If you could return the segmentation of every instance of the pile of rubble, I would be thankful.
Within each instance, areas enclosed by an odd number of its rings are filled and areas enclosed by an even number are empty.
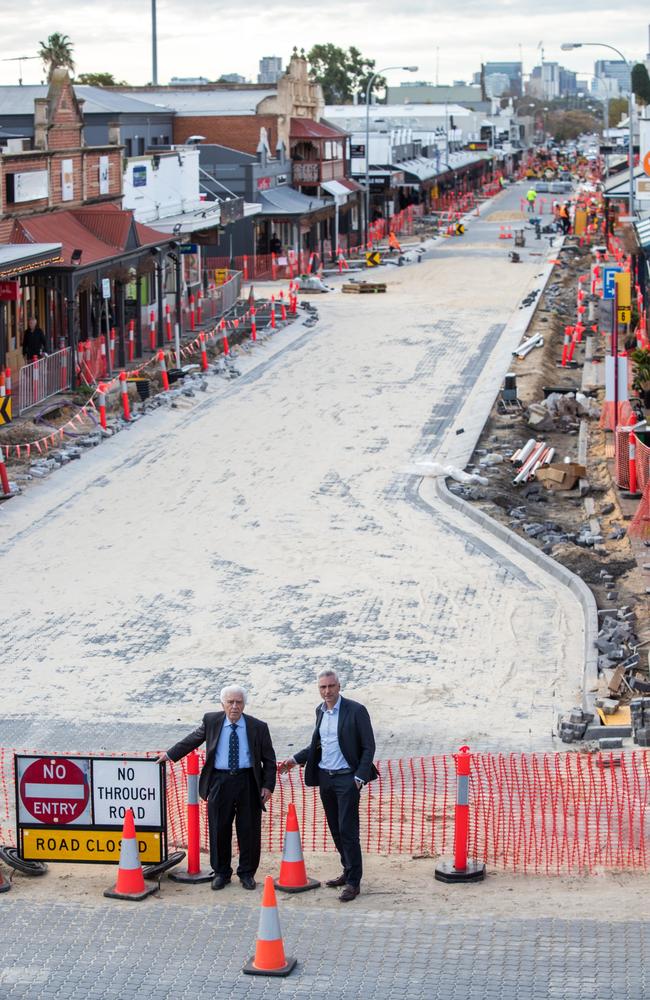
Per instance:
[[[600,408],[596,400],[580,392],[569,392],[565,393],[551,392],[545,399],[538,403],[530,403],[528,410],[528,425],[537,430],[556,430],[565,433],[577,433],[581,418],[598,418],[600,414]]]

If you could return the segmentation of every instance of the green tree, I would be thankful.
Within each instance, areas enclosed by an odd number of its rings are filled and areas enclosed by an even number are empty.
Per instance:
[[[75,83],[101,87],[118,86],[124,86],[128,85],[126,81],[120,81],[115,79],[112,73],[106,72],[91,72],[89,73],[80,73],[75,79]]]
[[[641,63],[636,63],[632,69],[631,78],[632,90],[638,102],[644,106],[650,105],[650,77],[647,69],[645,65]]]
[[[596,116],[584,110],[573,110],[565,111],[561,110],[549,112],[546,119],[545,126],[546,131],[558,142],[575,140],[580,135],[584,133],[591,133],[599,131],[601,123]]]
[[[74,73],[73,44],[67,35],[56,32],[47,37],[47,42],[39,41],[40,48],[38,54],[42,61],[47,74],[48,84],[51,80],[54,70],[59,67],[64,67]]]
[[[368,83],[374,72],[375,60],[366,59],[354,45],[345,50],[331,43],[322,43],[312,47],[307,56],[311,72],[315,80],[321,84],[326,103],[331,104],[351,103],[355,94],[365,100],[365,94]],[[385,78],[377,77],[372,88],[373,92],[385,86]]]
[[[629,114],[629,107],[628,100],[624,98],[615,98],[609,101],[608,115],[609,127],[616,127],[621,120]]]

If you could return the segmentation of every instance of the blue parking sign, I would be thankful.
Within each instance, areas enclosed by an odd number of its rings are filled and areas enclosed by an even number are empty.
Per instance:
[[[603,299],[614,299],[615,295],[615,274],[621,272],[622,268],[617,266],[603,268]]]

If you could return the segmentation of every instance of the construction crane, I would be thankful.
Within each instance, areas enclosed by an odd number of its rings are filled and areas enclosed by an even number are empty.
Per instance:
[[[40,59],[40,56],[36,55],[37,56],[26,56],[3,58],[0,61],[17,61],[19,65],[18,66],[18,71],[19,75],[18,82],[19,86],[22,86],[22,62],[29,60]]]

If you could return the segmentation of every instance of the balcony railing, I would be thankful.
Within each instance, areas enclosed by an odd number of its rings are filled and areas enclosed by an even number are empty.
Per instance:
[[[345,176],[345,160],[326,160],[322,161],[293,161],[293,183],[308,185],[315,185],[321,182],[340,178]]]

